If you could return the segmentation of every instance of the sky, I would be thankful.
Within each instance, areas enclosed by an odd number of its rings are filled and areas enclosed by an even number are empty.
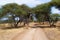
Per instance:
[[[39,4],[45,3],[50,1],[52,0],[42,0],[44,1],[40,0],[0,0],[0,5],[4,5],[8,3],[14,3],[21,4],[25,4],[31,7],[33,7]]]

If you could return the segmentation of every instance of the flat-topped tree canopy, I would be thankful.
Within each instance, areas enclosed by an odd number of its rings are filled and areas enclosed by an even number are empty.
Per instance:
[[[18,16],[23,15],[25,15],[27,13],[20,7],[21,6],[15,3],[9,3],[11,4],[7,4],[2,7],[3,11],[2,14],[4,15],[8,13],[14,14]]]
[[[50,2],[51,6],[54,6],[60,10],[60,0],[53,0]]]

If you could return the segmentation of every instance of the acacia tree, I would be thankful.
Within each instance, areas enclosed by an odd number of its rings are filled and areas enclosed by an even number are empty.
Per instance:
[[[30,19],[30,12],[32,12],[31,8],[25,5],[26,4],[20,5],[19,5],[15,3],[9,3],[11,4],[7,4],[2,7],[3,10],[1,16],[3,16],[7,14],[11,14],[11,15],[10,19],[11,17],[14,23],[14,26],[17,27],[17,26],[20,21],[22,16],[26,19],[26,18]],[[19,21],[16,22],[15,18],[18,17],[19,17]]]
[[[51,12],[49,11],[51,11],[51,7],[49,3],[45,3],[45,4],[38,5],[38,6],[34,8],[35,13],[37,18],[38,18],[39,21],[43,21],[43,24],[45,20],[46,22],[47,18],[47,16],[48,18]]]
[[[60,0],[53,0],[50,2],[48,3],[52,6],[50,7],[55,7],[59,9],[60,11]],[[53,14],[54,18],[51,17],[51,18],[53,21],[52,20],[54,26],[54,22],[55,24],[58,20],[58,17],[56,18],[57,15],[54,14],[54,16]]]
[[[26,21],[25,22],[27,22],[27,25],[30,23],[28,22],[32,20],[32,16],[31,16],[33,13],[32,8],[28,7],[27,5],[23,4],[22,6],[21,4],[21,8],[28,14],[23,16],[26,16],[24,17]],[[26,23],[24,23],[24,24],[25,24]]]
[[[20,5],[13,3],[9,4],[7,4],[2,7],[3,10],[2,15],[3,16],[10,13],[12,15],[12,19],[14,23],[15,27],[17,27],[17,25],[15,19],[16,17],[20,17],[20,15],[26,15],[26,12],[23,10],[22,9],[20,6]]]
[[[51,7],[55,6],[56,8],[60,9],[60,0],[52,0],[52,1],[44,4],[38,5],[38,6],[34,8],[34,10],[36,14],[36,17],[38,18],[38,20],[41,20],[44,21],[44,20],[48,20],[51,23],[53,21],[53,18],[51,18],[50,13],[51,13]],[[42,16],[42,15],[44,15]],[[45,16],[43,17],[43,16]],[[42,17],[42,18],[41,17]]]
[[[39,5],[33,8],[31,8],[24,4],[23,5],[19,5],[15,3],[13,3],[7,4],[2,7],[2,12],[0,13],[0,17],[4,16],[5,15],[10,13],[12,15],[12,19],[15,24],[15,27],[17,27],[17,24],[21,21],[16,22],[18,23],[16,24],[15,18],[18,17],[20,18],[22,15],[26,18],[31,18],[29,13],[32,12],[30,13],[35,13],[36,15],[36,19],[37,17],[38,21],[42,21],[43,22],[48,20],[49,22],[50,19],[51,7],[54,6],[59,9],[60,9],[60,0],[51,0],[53,1],[43,4]]]

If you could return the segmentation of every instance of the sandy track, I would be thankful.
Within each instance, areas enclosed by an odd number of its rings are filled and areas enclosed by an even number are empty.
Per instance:
[[[31,28],[21,34],[19,34],[12,39],[13,40],[49,40],[42,29],[40,28]]]
[[[49,40],[44,32],[41,28],[38,28],[36,31],[36,32],[34,36],[33,40]]]
[[[19,34],[12,39],[13,40],[32,40],[32,38],[33,36],[31,35],[34,35],[36,29],[29,29]]]

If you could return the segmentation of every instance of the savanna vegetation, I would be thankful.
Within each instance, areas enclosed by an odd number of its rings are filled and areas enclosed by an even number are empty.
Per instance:
[[[24,4],[20,5],[15,3],[11,3],[4,5],[0,8],[0,19],[7,15],[9,16],[7,16],[8,18],[9,19],[3,22],[13,23],[14,27],[17,27],[18,25],[18,23],[24,22],[24,24],[22,25],[28,24],[28,23],[33,21],[42,22],[43,22],[44,25],[44,22],[48,21],[50,25],[54,25],[54,23],[56,23],[59,19],[60,21],[59,17],[60,19],[60,15],[58,14],[52,14],[51,12],[51,8],[54,7],[58,8],[60,11],[60,0],[53,0],[50,2],[46,3],[39,5],[38,5],[35,7],[31,8]],[[15,19],[18,18],[17,20]],[[35,20],[34,19],[35,17]]]

